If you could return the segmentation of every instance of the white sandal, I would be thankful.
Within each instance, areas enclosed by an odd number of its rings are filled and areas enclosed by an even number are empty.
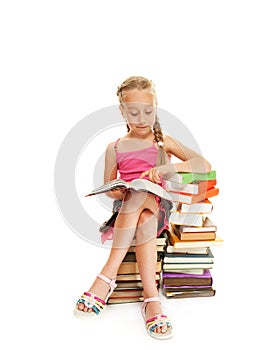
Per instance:
[[[110,287],[110,289],[104,300],[100,298],[93,293],[89,292],[84,292],[81,297],[77,302],[73,312],[76,317],[81,318],[86,318],[95,315],[99,315],[101,311],[103,311],[110,296],[117,285],[116,286],[115,280],[111,280],[102,274],[98,274],[97,277],[108,283]],[[92,308],[93,312],[86,312],[78,309],[78,305],[79,303],[83,303],[87,308]]]
[[[173,335],[171,322],[169,320],[166,315],[162,314],[158,314],[146,320],[145,318],[146,316],[146,307],[149,302],[153,302],[156,301],[161,302],[159,297],[151,297],[144,299],[144,300],[141,311],[143,316],[148,334],[152,337],[158,339],[170,339]],[[167,331],[164,333],[159,333],[153,331],[157,328],[157,327],[167,325]]]

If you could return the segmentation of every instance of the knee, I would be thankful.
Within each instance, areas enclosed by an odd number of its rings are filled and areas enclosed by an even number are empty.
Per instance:
[[[155,215],[151,210],[145,209],[140,215],[138,222],[136,233],[136,245],[139,245],[144,243],[150,240],[154,237],[156,237],[157,225],[157,219]]]
[[[146,193],[144,192],[138,192],[128,190],[122,202],[121,211],[121,213],[129,214],[132,213],[137,212],[138,214],[139,215],[146,200]]]
[[[138,226],[141,226],[145,224],[151,219],[154,217],[154,213],[151,211],[147,209],[145,209],[145,211],[144,209],[140,215],[138,223]]]

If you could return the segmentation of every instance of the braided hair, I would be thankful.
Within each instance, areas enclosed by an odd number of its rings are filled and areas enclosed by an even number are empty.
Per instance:
[[[124,102],[125,97],[125,93],[134,89],[142,90],[145,89],[151,90],[154,94],[156,103],[157,105],[157,101],[154,83],[146,78],[139,76],[131,76],[124,81],[120,86],[118,86],[116,94],[117,94],[120,104]],[[167,163],[167,155],[163,147],[164,145],[163,135],[158,116],[156,113],[155,120],[153,126],[153,130],[154,136],[159,148],[158,152],[156,165],[162,165]],[[127,130],[129,133],[130,129],[127,123]]]

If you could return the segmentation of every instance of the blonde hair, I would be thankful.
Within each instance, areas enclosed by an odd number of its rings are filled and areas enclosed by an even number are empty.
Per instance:
[[[117,89],[117,94],[120,104],[124,103],[125,93],[134,89],[142,90],[146,89],[147,90],[151,90],[155,97],[155,101],[157,106],[157,100],[154,83],[150,80],[141,76],[131,76],[124,81]],[[157,165],[167,164],[167,155],[163,147],[164,145],[163,135],[158,116],[156,111],[155,120],[153,125],[153,129],[155,140],[158,144],[159,148],[157,159]],[[127,131],[131,130],[127,124]]]

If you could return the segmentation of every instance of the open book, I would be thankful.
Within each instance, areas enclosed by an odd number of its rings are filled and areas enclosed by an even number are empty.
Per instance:
[[[128,189],[132,189],[136,191],[140,191],[149,192],[154,194],[160,197],[168,200],[173,201],[172,196],[163,188],[159,185],[148,180],[144,179],[135,179],[130,182],[127,182],[121,179],[115,179],[95,189],[91,192],[84,197],[86,197],[98,194],[107,192],[112,190],[124,188]]]

